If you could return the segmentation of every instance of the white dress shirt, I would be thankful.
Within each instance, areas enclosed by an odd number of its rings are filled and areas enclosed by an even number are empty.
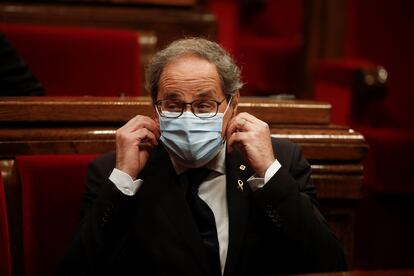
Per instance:
[[[225,144],[217,156],[204,166],[205,167],[210,169],[215,173],[211,173],[209,176],[199,187],[198,195],[210,208],[214,214],[216,224],[219,246],[219,250],[222,274],[223,274],[227,255],[228,243],[229,239],[228,235],[229,223],[227,203],[226,184],[226,174],[225,161],[226,155]],[[109,178],[121,192],[132,197],[139,189],[143,182],[141,179],[134,180],[127,174],[115,168],[114,168]],[[253,191],[262,188],[277,171],[282,167],[277,158],[272,165],[267,170],[263,179],[254,175],[247,180],[249,185]],[[181,173],[188,169],[179,164],[175,159],[171,158],[174,167],[177,174]]]

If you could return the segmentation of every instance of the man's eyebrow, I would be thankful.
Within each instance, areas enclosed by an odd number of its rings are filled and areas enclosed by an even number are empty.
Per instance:
[[[195,94],[196,98],[214,98],[214,97],[216,93],[212,90],[208,90],[204,91],[201,91]]]
[[[182,93],[181,93],[174,91],[168,91],[170,92],[166,92],[164,95],[164,99],[178,99],[183,97]]]

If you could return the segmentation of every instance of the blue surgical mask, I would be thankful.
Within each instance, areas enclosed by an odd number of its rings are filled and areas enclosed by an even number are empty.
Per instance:
[[[200,118],[196,116],[191,112],[184,112],[179,118],[170,118],[159,116],[161,135],[160,139],[170,154],[183,165],[194,168],[203,166],[215,157],[220,151],[224,144],[222,137],[222,127],[224,114],[226,113],[228,106],[224,113],[217,113],[213,118]]]

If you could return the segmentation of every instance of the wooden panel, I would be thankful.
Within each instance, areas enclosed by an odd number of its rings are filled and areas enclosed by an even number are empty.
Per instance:
[[[345,272],[325,273],[305,274],[311,276],[388,276],[392,275],[393,276],[410,276],[414,275],[414,269],[397,269],[391,270],[375,270],[367,271],[359,270]]]
[[[352,269],[352,264],[354,248],[354,240],[355,224],[354,226],[355,218],[355,211],[354,213],[355,206],[351,205],[347,207],[344,203],[328,207],[329,205],[323,200],[319,200],[322,207],[322,211],[331,228],[342,245],[347,257],[349,269]]]
[[[95,4],[99,2],[102,3],[125,4],[147,4],[165,6],[193,6],[195,5],[197,1],[195,0],[79,0],[75,1],[71,0],[59,0],[57,1],[68,2],[80,2],[95,3]]]
[[[66,144],[70,144],[72,149],[71,152],[78,153],[89,153],[102,152],[101,148],[110,148],[113,146],[115,130],[122,125],[110,127],[57,127],[47,128],[38,126],[34,128],[26,127],[9,127],[0,129],[0,153],[4,155],[21,154],[35,154],[44,153],[42,143],[49,143],[50,147],[54,143],[63,147]],[[311,161],[335,160],[348,161],[360,161],[364,158],[367,149],[362,138],[359,142],[352,140],[339,142],[335,140],[335,134],[330,142],[326,137],[322,142],[315,138],[309,138],[305,141],[296,139],[295,135],[292,136],[275,134],[276,137],[283,137],[298,143],[302,146],[305,156]],[[85,146],[79,148],[80,143]],[[315,133],[319,130],[315,128]],[[89,149],[86,145],[90,145]],[[98,147],[98,151],[94,150]]]
[[[101,122],[126,122],[137,114],[152,116],[154,115],[151,101],[149,97],[124,98],[94,97],[77,98],[75,97],[48,97],[36,98],[28,97],[10,98],[4,97],[0,103],[0,122]],[[280,124],[329,124],[330,116],[330,104],[308,101],[281,101],[268,99],[254,98],[242,98],[239,108],[239,112],[247,112],[259,117],[271,125]]]
[[[91,5],[95,5],[105,3],[105,4],[122,5],[126,4],[135,5],[152,5],[154,6],[187,7],[195,6],[198,1],[196,0],[56,0],[53,2],[58,2],[72,4],[74,3],[77,4],[82,2],[83,3]],[[44,3],[49,1],[29,0],[25,0],[24,2],[40,3]]]

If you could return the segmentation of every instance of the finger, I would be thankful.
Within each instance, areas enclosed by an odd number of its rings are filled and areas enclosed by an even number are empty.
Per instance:
[[[237,121],[239,117],[237,114],[236,116],[232,118],[228,124],[226,132],[227,137],[230,137],[235,131],[236,133],[237,127]]]
[[[146,129],[139,130],[145,133],[142,134],[145,135],[145,138],[142,138],[140,142],[140,146],[144,146],[143,145],[147,146],[148,144],[152,146],[151,147],[158,145],[158,140],[154,133]]]
[[[244,112],[239,114],[239,122],[243,122],[242,120],[244,119],[245,121],[241,127],[240,125],[239,131],[261,131],[265,129],[268,129],[269,127],[267,123],[263,121],[248,113]]]
[[[245,132],[235,132],[229,136],[227,141],[228,149],[231,152],[233,146],[236,145],[243,147],[246,145],[251,138],[251,136],[249,133]]]
[[[260,124],[265,122],[261,120],[251,114],[246,112],[243,112],[238,114],[239,118],[242,118],[246,120],[246,121],[251,123],[252,124]]]
[[[142,128],[146,128],[151,131],[157,136],[159,136],[159,127],[157,123],[154,120],[147,116],[137,115],[126,123],[123,127],[119,128],[122,130],[129,131],[127,132],[132,132],[138,129]]]
[[[243,118],[239,118],[239,119],[235,121],[236,128],[239,130],[243,130],[245,125],[247,122],[247,120]]]
[[[246,112],[243,112],[238,114],[241,118],[247,119],[246,120],[253,123],[257,122],[261,122],[261,120],[251,114]]]
[[[135,116],[129,120],[126,124],[121,127],[125,129],[130,129],[135,125],[136,125],[139,120],[144,116],[141,115],[137,115]]]
[[[160,133],[158,124],[152,119],[146,116],[141,116],[143,117],[138,120],[135,125],[132,125],[132,127],[130,130],[130,131],[134,131],[141,128],[145,128],[149,130],[154,133],[154,134],[159,136],[159,132]]]
[[[131,134],[130,139],[133,139],[135,143],[139,146],[149,146],[153,147],[159,144],[158,143],[156,136],[152,132],[145,128],[142,128],[132,133]]]
[[[143,133],[147,133],[147,131],[151,133],[156,138],[154,139],[158,140],[160,136],[160,132],[158,128],[154,126],[149,125],[144,122],[145,123],[140,123],[140,124],[136,129],[132,129],[129,131],[131,131],[130,133],[138,132]]]
[[[248,131],[252,130],[252,126],[254,126],[254,125],[242,116],[237,115],[237,116],[232,119],[229,123],[229,125],[226,132],[227,135],[230,135],[235,132],[240,131]]]
[[[159,126],[154,120],[149,127],[149,128],[145,126],[145,127],[155,135],[156,139],[160,139],[159,138],[161,134]]]

